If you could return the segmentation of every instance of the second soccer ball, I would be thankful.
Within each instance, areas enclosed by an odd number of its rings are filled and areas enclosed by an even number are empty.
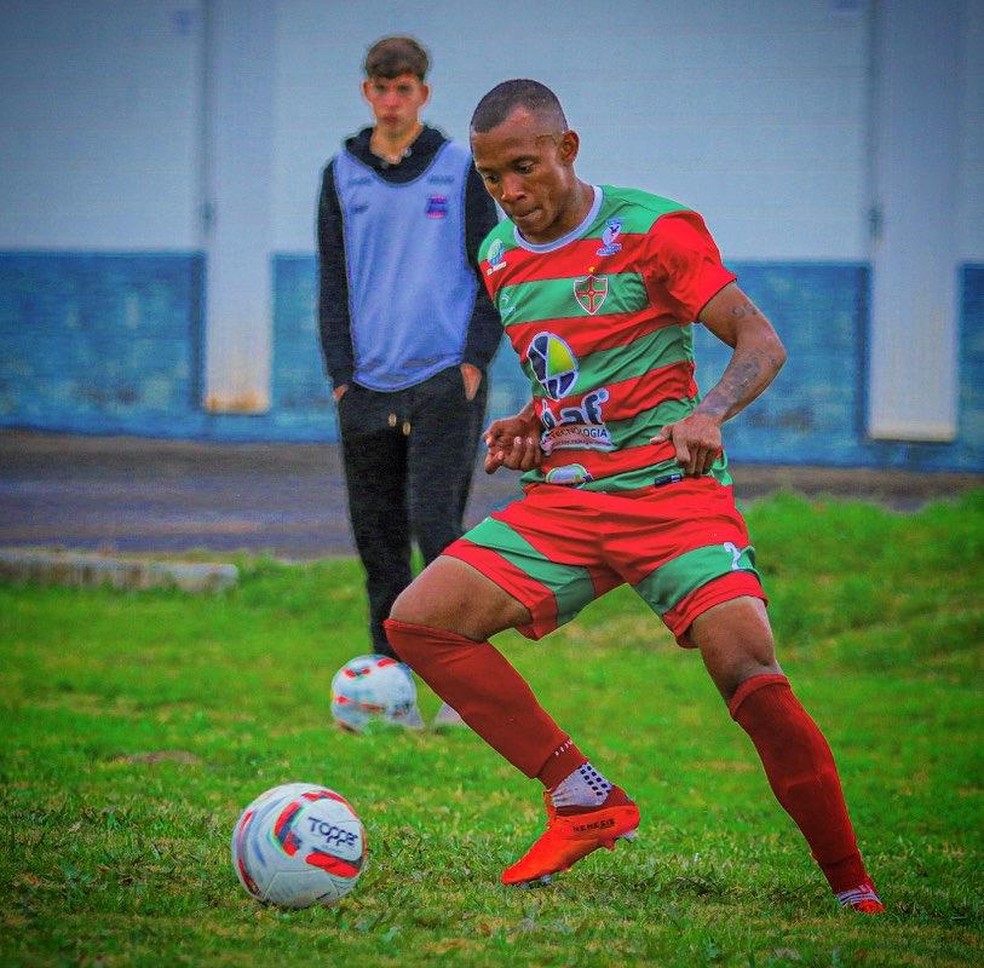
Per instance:
[[[408,669],[396,659],[380,654],[358,656],[346,663],[334,676],[331,687],[331,712],[336,723],[345,730],[360,733],[373,721],[411,728],[421,728],[422,722],[417,705],[416,687]]]

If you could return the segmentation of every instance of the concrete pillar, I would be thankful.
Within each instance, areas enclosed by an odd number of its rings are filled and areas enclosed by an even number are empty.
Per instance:
[[[203,0],[204,44],[202,79],[202,144],[201,175],[203,247],[206,254],[206,310],[204,408],[216,413],[260,413],[270,408],[272,289],[269,247],[272,215],[276,3],[265,0]]]
[[[871,335],[869,351],[868,433],[875,438],[920,441],[949,441],[956,437],[958,396],[958,240],[957,235],[960,101],[963,78],[963,0],[937,0],[933,4],[908,0],[872,0],[872,276]]]

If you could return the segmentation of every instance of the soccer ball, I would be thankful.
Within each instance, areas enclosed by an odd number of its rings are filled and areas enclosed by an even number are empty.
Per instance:
[[[329,907],[350,892],[360,876],[366,857],[366,835],[361,821],[349,803],[335,791],[320,785],[294,782],[277,786],[264,792],[245,808],[234,827],[231,843],[232,863],[241,884],[257,901],[287,908],[305,908],[317,904]]]
[[[345,664],[334,676],[331,686],[331,712],[337,724],[348,731],[362,732],[372,719],[411,728],[420,728],[422,722],[417,705],[416,686],[407,668],[396,659],[380,654],[358,656]]]

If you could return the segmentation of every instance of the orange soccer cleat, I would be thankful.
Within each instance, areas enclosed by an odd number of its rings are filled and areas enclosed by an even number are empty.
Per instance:
[[[639,807],[618,787],[613,787],[601,807],[584,809],[580,812],[560,812],[553,806],[549,792],[543,793],[547,811],[546,831],[537,839],[522,858],[503,872],[501,879],[503,884],[510,885],[529,884],[534,882],[549,883],[552,875],[566,870],[576,862],[601,847],[612,850],[617,839],[634,840],[640,820]]]

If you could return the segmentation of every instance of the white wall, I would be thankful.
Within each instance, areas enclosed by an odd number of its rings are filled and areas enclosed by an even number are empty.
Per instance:
[[[872,149],[872,193],[877,219],[872,245],[872,278],[870,304],[868,431],[872,437],[894,440],[952,441],[958,433],[959,362],[958,197],[960,142],[960,92],[963,82],[960,53],[965,30],[964,8],[960,0],[936,0],[931,18],[916,4],[885,4],[878,6],[875,24],[875,92]],[[939,69],[950,58],[955,66],[952,77]]]
[[[960,137],[958,188],[959,205],[957,231],[959,252],[966,261],[984,262],[984,0],[972,0],[967,4],[962,48],[957,52],[964,65],[964,83],[954,94],[960,101],[961,132]]]
[[[314,251],[314,201],[320,168],[344,137],[369,120],[358,89],[365,47],[383,34],[405,30],[420,37],[434,54],[434,96],[426,117],[463,141],[473,104],[490,86],[510,76],[536,76],[557,89],[584,141],[580,170],[589,180],[633,184],[675,197],[705,212],[729,259],[868,259],[867,88],[868,0],[629,0],[604,6],[595,0],[500,0],[495,4],[446,0],[428,9],[390,0],[269,0],[277,15],[270,251]],[[3,0],[0,17],[0,248],[139,250],[201,248],[203,11],[210,0]],[[961,99],[960,192],[956,231],[963,259],[982,260],[984,250],[984,0],[965,0],[964,85],[953,93]]]
[[[274,105],[276,46],[276,7],[267,0],[205,0],[202,11],[207,53],[204,64],[204,115],[207,119],[203,139],[202,186],[209,216],[203,235],[207,263],[204,406],[209,412],[258,413],[269,409],[272,341],[272,284],[270,262],[274,137]]]
[[[190,249],[199,248],[198,192],[199,62],[201,54],[198,3],[193,0],[4,0],[0,11],[0,249],[98,249],[107,250]]]
[[[361,60],[369,43],[386,33],[410,32],[432,50],[434,95],[426,118],[463,141],[474,104],[491,86],[509,77],[532,76],[552,86],[565,104],[571,125],[582,133],[581,175],[592,181],[635,185],[680,199],[705,213],[729,259],[864,259],[867,246],[865,137],[867,10],[863,0],[714,0],[696,5],[685,0],[628,0],[604,7],[595,0],[500,0],[492,7],[484,3],[447,3],[430,10],[377,0],[364,0],[356,17],[350,4],[315,0],[284,0],[279,24],[274,249],[306,252],[313,246],[313,207],[320,167],[346,135],[369,121],[360,93]]]

